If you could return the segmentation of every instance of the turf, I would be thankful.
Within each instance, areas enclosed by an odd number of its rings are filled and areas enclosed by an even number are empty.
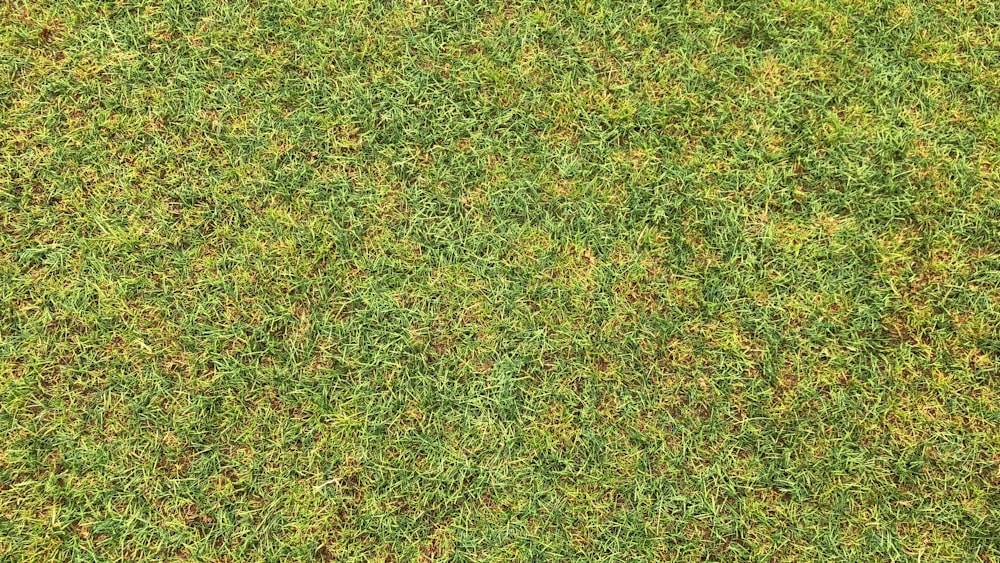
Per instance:
[[[755,0],[485,2],[284,0],[0,0],[0,561],[558,560],[1000,561],[1000,5],[993,1]]]

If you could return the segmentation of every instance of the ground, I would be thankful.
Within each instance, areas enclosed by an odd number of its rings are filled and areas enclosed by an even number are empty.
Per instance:
[[[1000,544],[1000,5],[990,0],[761,0],[488,2],[283,0],[5,0],[0,12],[0,559],[14,561],[552,560],[999,561]]]

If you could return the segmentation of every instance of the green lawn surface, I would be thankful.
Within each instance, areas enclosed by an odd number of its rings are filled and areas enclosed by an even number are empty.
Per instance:
[[[386,1],[310,0],[0,0],[0,561],[1000,561],[1000,4],[995,0]]]

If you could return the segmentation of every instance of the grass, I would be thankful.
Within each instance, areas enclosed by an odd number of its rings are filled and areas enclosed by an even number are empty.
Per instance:
[[[1000,5],[991,0],[932,1],[698,0],[684,2],[188,0],[0,0],[0,561],[511,560],[1000,561]]]

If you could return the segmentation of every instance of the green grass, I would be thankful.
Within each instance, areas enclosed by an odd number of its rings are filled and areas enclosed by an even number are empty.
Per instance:
[[[331,0],[0,0],[0,561],[567,560],[1000,561],[1000,5],[992,0],[899,1],[713,0],[682,2],[343,2]]]

